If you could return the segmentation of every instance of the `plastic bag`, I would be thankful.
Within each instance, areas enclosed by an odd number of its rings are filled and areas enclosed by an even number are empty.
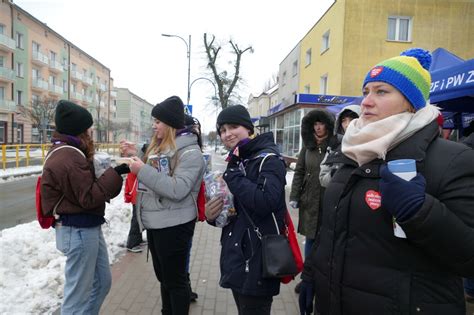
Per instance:
[[[236,213],[233,201],[233,196],[230,192],[222,176],[224,173],[217,171],[211,172],[206,175],[205,176],[206,198],[209,200],[215,197],[222,197],[224,202],[223,209],[219,215],[215,220],[215,225],[222,228],[228,224],[230,216],[231,217],[237,214]]]
[[[94,164],[95,174],[96,178],[99,178],[105,171],[107,169],[111,166],[111,158],[109,154],[105,152],[97,151],[99,152],[95,152],[94,157]]]

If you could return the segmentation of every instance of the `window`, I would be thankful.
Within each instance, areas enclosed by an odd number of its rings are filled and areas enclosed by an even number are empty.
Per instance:
[[[32,44],[32,48],[33,52],[39,52],[40,50],[40,44],[37,43],[33,41]]]
[[[17,143],[24,143],[24,128],[23,124],[17,124]]]
[[[7,122],[1,121],[0,122],[0,143],[6,143],[7,139],[7,133],[6,135],[7,129]]]
[[[328,75],[326,74],[320,77],[320,94],[326,95],[327,94],[328,86]]]
[[[68,61],[66,57],[63,57],[62,60],[63,70],[67,71],[68,69]]]
[[[4,34],[5,29],[5,25],[1,24],[0,25],[0,34]]]
[[[16,48],[23,49],[24,47],[24,42],[23,44],[24,37],[22,33],[16,32],[15,36],[16,44]]]
[[[21,90],[17,90],[16,97],[17,105],[22,105],[23,103],[23,99],[22,99],[23,94]]]
[[[32,75],[33,79],[37,79],[40,78],[40,73],[38,69],[33,68],[32,71]]]
[[[305,62],[306,62],[305,65],[307,66],[311,64],[311,57],[312,51],[311,53],[311,48],[306,51]]]
[[[53,63],[57,60],[56,59],[57,54],[55,52],[51,51],[50,52],[50,59],[51,63],[55,64]]]
[[[66,93],[67,93],[68,89],[67,80],[63,80],[62,87],[63,85],[63,92]]]
[[[0,56],[0,67],[4,67],[4,60],[5,60],[4,56]]]
[[[19,62],[17,62],[16,65],[16,73],[17,77],[19,77],[23,78],[24,76],[24,68],[23,63]]]
[[[35,94],[33,94],[32,97],[32,103],[34,104],[38,104],[39,102],[39,96]]]
[[[50,74],[49,78],[49,82],[50,86],[55,86],[56,84],[56,78],[55,76],[51,76]]]
[[[287,74],[285,70],[282,75],[282,85],[284,86],[286,83],[286,76]]]
[[[402,41],[407,42],[411,41],[412,17],[396,16],[390,16],[388,19],[387,35],[387,39],[393,41]]]
[[[308,84],[309,85],[305,85],[304,88],[304,92],[305,94],[309,94],[310,92],[310,85]]]
[[[77,65],[75,63],[71,63],[71,71],[74,71],[72,72],[76,71],[76,69]]]
[[[298,69],[298,62],[296,61],[294,61],[292,67],[292,75],[295,76],[297,75]]]
[[[0,87],[0,100],[4,100],[5,98],[5,87]]]
[[[322,53],[329,49],[330,45],[330,30],[328,30],[322,37],[321,49],[321,53]]]

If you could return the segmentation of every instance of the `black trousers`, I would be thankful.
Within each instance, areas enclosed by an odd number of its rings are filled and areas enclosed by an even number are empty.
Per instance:
[[[143,241],[138,222],[136,215],[136,207],[134,203],[132,206],[133,207],[131,223],[129,232],[127,240],[127,244],[126,247],[130,249],[141,244]]]
[[[233,295],[238,311],[239,315],[271,315],[271,308],[273,297],[271,296],[254,296],[244,295],[240,294],[233,290],[232,291]]]
[[[193,235],[195,226],[195,219],[187,223],[167,228],[147,230],[148,245],[151,253],[155,273],[161,285],[162,307],[162,314],[183,315],[188,314],[190,302],[190,294],[188,280],[186,270],[186,262],[189,243]]]

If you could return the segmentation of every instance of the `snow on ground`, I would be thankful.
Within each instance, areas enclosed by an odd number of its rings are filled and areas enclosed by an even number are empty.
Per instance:
[[[35,166],[22,167],[14,168],[8,168],[4,170],[0,168],[0,183],[20,178],[20,177],[14,177],[14,175],[19,175],[24,174],[24,176],[20,176],[22,177],[35,175],[36,177],[42,169],[42,165],[39,165]]]
[[[0,231],[0,314],[49,314],[59,308],[63,292],[65,257],[56,249],[54,229],[41,229],[37,221],[28,223]],[[124,203],[122,193],[109,203],[106,208],[106,218],[109,224],[104,224],[102,228],[107,245],[111,263],[115,262],[126,250],[118,245],[125,242],[127,237],[131,218],[131,205]]]

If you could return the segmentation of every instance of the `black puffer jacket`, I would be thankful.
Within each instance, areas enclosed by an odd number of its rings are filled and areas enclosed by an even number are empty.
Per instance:
[[[258,136],[239,148],[239,154],[245,166],[245,173],[238,168],[229,165],[223,177],[234,197],[234,204],[238,213],[228,225],[223,228],[221,239],[222,248],[220,262],[221,274],[220,285],[225,288],[230,288],[243,295],[260,296],[273,296],[279,294],[280,284],[279,279],[262,279],[262,266],[261,243],[247,218],[243,212],[243,206],[263,235],[277,233],[272,213],[274,213],[281,231],[286,208],[285,200],[286,168],[283,160],[279,158],[279,151],[273,140],[273,133],[266,133]],[[269,153],[277,154],[274,156],[268,156],[262,165],[261,173],[258,171],[264,155]]]
[[[290,196],[290,201],[298,201],[299,211],[298,233],[314,240],[319,225],[320,207],[324,190],[321,186],[319,181],[320,165],[325,156],[328,147],[337,147],[337,137],[333,135],[334,121],[332,114],[322,109],[316,109],[309,112],[303,117],[301,127],[301,134],[304,145],[300,152],[297,162],[293,179]],[[317,144],[314,134],[314,122],[321,122],[325,124],[329,136],[321,143]]]
[[[437,122],[433,122],[387,153],[386,161],[405,158],[416,159],[417,169],[426,179],[426,196],[424,204],[414,217],[401,224],[408,238],[404,239],[394,237],[391,214],[382,207],[374,210],[367,205],[368,194],[379,191],[379,168],[383,161],[375,160],[360,167],[342,154],[340,161],[343,165],[336,173],[326,191],[322,225],[316,241],[317,247],[306,260],[302,279],[315,281],[317,310],[322,314],[460,314],[466,314],[461,277],[474,277],[474,162],[474,151],[463,145],[439,138]]]

